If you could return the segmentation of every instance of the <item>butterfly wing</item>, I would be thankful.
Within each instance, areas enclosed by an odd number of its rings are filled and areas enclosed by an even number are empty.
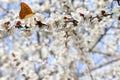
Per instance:
[[[19,16],[22,20],[23,19],[27,16],[32,14],[33,15],[34,14],[31,9],[26,3],[22,2],[21,5],[21,10],[19,14]]]

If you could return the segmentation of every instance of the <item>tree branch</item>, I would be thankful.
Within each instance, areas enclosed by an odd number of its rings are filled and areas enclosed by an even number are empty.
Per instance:
[[[104,37],[111,28],[113,28],[113,25],[112,27],[113,23],[112,22],[112,25],[108,28],[105,28],[104,33],[105,34],[100,35],[99,39],[95,42],[95,43],[89,50],[90,53],[96,46]]]

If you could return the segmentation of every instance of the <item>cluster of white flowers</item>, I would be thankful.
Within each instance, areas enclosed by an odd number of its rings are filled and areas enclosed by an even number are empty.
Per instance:
[[[120,38],[119,34],[120,30],[119,31],[120,19],[120,6],[113,6],[113,0],[39,0],[31,0],[31,4],[29,0],[25,0],[24,2],[30,4],[31,9],[35,12],[35,15],[26,19],[19,19],[19,13],[18,9],[13,10],[9,10],[5,9],[10,4],[20,7],[20,5],[15,5],[16,3],[18,4],[21,2],[18,0],[0,0],[0,3],[3,3],[7,6],[3,7],[0,6],[0,11],[6,13],[5,17],[0,15],[0,74],[0,80],[115,80],[120,80],[120,71],[119,64],[120,56]]]

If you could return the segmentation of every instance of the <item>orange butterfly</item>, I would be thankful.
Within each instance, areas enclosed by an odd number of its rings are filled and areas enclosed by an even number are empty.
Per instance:
[[[22,2],[21,3],[21,12],[20,10],[19,15],[20,19],[24,19],[30,17],[34,15],[33,11],[31,9],[26,3]]]

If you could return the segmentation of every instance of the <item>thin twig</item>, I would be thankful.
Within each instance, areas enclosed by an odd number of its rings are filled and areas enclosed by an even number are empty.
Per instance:
[[[37,30],[36,35],[38,44],[40,44],[40,35],[38,31]]]
[[[92,69],[91,68],[91,72],[101,68],[108,65],[116,62],[120,60],[120,56],[119,58],[117,58],[106,63],[98,66]]]
[[[89,74],[90,73],[94,71],[104,67],[114,63],[118,61],[120,61],[120,57],[118,58],[117,58],[105,63],[98,66],[89,70]],[[83,72],[79,74],[81,76],[79,77],[85,76],[85,72]]]

